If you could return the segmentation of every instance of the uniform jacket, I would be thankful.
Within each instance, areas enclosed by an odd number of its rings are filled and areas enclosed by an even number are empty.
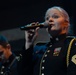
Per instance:
[[[23,66],[24,66],[23,71],[24,71],[23,74],[26,75],[76,75],[76,42],[75,40],[73,41],[71,49],[69,53],[69,58],[68,62],[69,60],[69,64],[67,67],[67,59],[66,61],[67,57],[67,53],[69,44],[72,38],[73,37],[66,37],[65,33],[64,35],[61,35],[55,38],[49,40],[51,41],[47,43],[39,43],[34,46],[35,47],[31,46],[28,50],[24,50],[23,55],[23,63],[24,61]]]
[[[0,75],[18,75],[17,70],[17,62],[16,57],[13,53],[5,63],[0,63]]]

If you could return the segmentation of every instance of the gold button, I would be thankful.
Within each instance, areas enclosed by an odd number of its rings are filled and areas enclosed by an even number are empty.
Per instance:
[[[46,60],[41,61],[44,63],[45,61]]]
[[[46,51],[49,53],[50,51],[51,50]]]
[[[44,66],[42,66],[42,71],[44,68]]]
[[[45,57],[47,57],[47,54],[45,54]]]

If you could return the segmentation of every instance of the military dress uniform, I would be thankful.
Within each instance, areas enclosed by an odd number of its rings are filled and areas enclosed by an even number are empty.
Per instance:
[[[59,35],[58,37],[50,39],[50,42],[46,43],[37,43],[34,47],[32,46],[27,50],[25,50],[24,54],[23,58],[24,56],[23,60],[25,60],[23,64],[24,66],[25,64],[24,68],[25,67],[23,71],[26,72],[23,74],[28,75],[30,75],[28,74],[33,75],[76,75],[76,42],[74,39],[71,45],[70,46],[72,47],[69,47],[70,51],[68,53],[68,47],[70,43],[70,42],[73,38],[73,35],[72,37],[70,36],[66,36],[64,33],[63,35]],[[67,62],[69,62],[68,66],[67,67]]]

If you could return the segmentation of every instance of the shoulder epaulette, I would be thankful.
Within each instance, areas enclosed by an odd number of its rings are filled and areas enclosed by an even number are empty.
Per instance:
[[[76,40],[76,37],[74,36],[70,37],[67,38],[71,38],[71,40],[68,47],[67,56],[67,68],[69,64],[69,58],[72,45],[74,40]]]

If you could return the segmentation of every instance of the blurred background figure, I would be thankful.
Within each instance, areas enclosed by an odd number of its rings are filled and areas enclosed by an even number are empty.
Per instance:
[[[1,35],[0,36],[0,75],[18,75],[17,70],[17,60],[15,55],[11,50],[11,46],[6,38],[7,37],[5,37]]]

